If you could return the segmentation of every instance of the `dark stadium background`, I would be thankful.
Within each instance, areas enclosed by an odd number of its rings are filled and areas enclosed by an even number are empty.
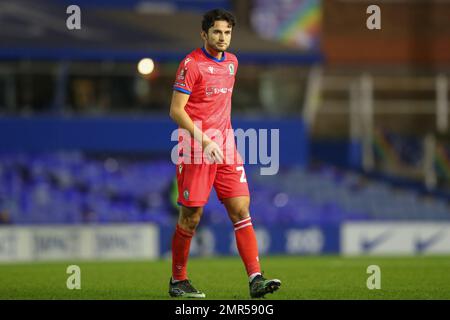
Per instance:
[[[175,168],[169,157],[175,143],[169,138],[176,126],[168,115],[173,82],[178,64],[187,53],[202,45],[199,35],[202,12],[219,7],[234,11],[238,20],[230,50],[236,54],[240,62],[233,94],[232,124],[235,129],[280,129],[280,167],[277,175],[265,176],[260,174],[261,163],[246,166],[252,201],[251,211],[263,261],[273,256],[295,259],[307,256],[358,257],[401,257],[409,259],[431,255],[448,256],[450,252],[450,143],[448,126],[450,53],[450,1],[380,1],[382,30],[369,30],[366,26],[368,1],[270,0],[236,1],[227,0],[109,1],[18,0],[0,2],[0,261],[5,268],[16,263],[33,266],[35,262],[96,261],[167,261],[170,256],[170,242],[177,215],[174,184]],[[213,191],[191,248],[191,257],[229,259],[236,255],[233,231],[224,210]],[[68,30],[66,8],[75,3],[81,10],[81,30]],[[145,75],[138,72],[137,65],[144,58],[153,59],[155,67],[152,73]],[[444,258],[435,263],[440,271],[448,261]],[[0,297],[8,297],[8,286],[3,286]]]

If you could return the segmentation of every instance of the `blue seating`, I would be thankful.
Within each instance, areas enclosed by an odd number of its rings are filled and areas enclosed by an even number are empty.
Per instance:
[[[15,153],[0,154],[0,212],[7,212],[13,224],[57,224],[151,222],[170,225],[176,221],[176,213],[169,202],[169,193],[177,168],[168,161],[147,159],[141,160],[90,157],[80,152],[58,152],[37,154]],[[414,191],[394,189],[382,181],[372,181],[363,176],[350,172],[340,172],[331,167],[324,166],[313,170],[301,168],[282,168],[278,174],[273,176],[261,176],[257,168],[247,168],[247,176],[252,197],[250,209],[254,223],[283,224],[337,222],[345,220],[450,220],[450,209],[447,201],[430,198],[425,199]],[[227,213],[213,189],[206,207],[202,224],[223,224],[228,222]]]

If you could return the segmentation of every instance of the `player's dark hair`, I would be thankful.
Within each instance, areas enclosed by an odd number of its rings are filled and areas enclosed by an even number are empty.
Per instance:
[[[205,13],[203,17],[202,24],[202,30],[206,32],[207,33],[209,29],[210,28],[214,25],[215,21],[227,21],[232,28],[234,27],[236,23],[236,19],[233,14],[223,9],[214,9]]]

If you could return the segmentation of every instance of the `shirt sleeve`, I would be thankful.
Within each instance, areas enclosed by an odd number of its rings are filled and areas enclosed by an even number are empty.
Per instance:
[[[186,57],[180,64],[176,74],[176,78],[173,87],[174,90],[187,94],[191,94],[193,87],[200,75],[198,67],[195,61],[191,57]]]

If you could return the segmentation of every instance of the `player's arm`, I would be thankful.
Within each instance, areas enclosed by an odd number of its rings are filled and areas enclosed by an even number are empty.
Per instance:
[[[173,92],[170,108],[170,117],[182,128],[186,130],[190,133],[191,137],[193,137],[200,143],[207,154],[207,156],[214,160],[218,162],[223,162],[223,154],[218,145],[213,141],[196,126],[190,117],[185,110],[185,107],[189,99],[189,95],[175,90]]]

